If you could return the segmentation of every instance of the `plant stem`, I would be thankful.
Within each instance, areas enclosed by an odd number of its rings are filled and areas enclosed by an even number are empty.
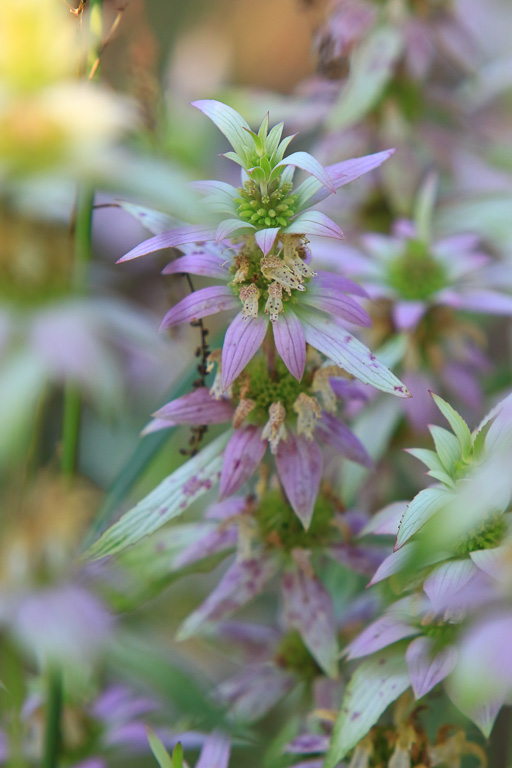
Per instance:
[[[75,247],[74,251],[73,292],[78,295],[85,293],[88,285],[89,264],[91,257],[91,231],[94,196],[93,191],[86,187],[80,187],[77,196],[74,236]],[[73,383],[69,382],[65,385],[62,439],[61,462],[62,472],[69,477],[73,476],[76,471],[80,428],[81,400],[79,391]]]
[[[61,722],[62,700],[62,675],[60,669],[53,667],[49,667],[48,672],[46,719],[42,768],[57,768],[61,742]]]

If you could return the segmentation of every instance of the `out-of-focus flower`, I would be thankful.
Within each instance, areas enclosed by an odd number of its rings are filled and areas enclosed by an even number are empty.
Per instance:
[[[126,100],[94,84],[76,82],[76,76],[83,54],[77,35],[78,25],[63,3],[56,0],[44,0],[33,5],[4,0],[0,15],[0,177],[13,174],[31,174],[50,169],[88,175],[88,163],[93,160],[98,169],[98,156],[119,136],[135,123],[134,112]]]
[[[107,768],[114,760],[135,755],[150,755],[150,750],[147,737],[147,724],[151,723],[163,744],[170,749],[179,742],[186,748],[197,749],[207,741],[207,737],[198,731],[178,732],[160,724],[171,715],[165,712],[164,704],[152,695],[139,694],[125,686],[113,685],[104,690],[91,704],[84,706],[72,701],[65,701],[62,712],[61,731],[62,748],[72,768]],[[44,743],[45,703],[41,694],[33,693],[25,702],[22,710],[23,750],[26,757],[40,761]],[[7,762],[10,753],[7,740],[4,752],[0,752],[0,764]]]
[[[223,346],[222,364],[223,388],[228,388],[261,346],[268,329],[268,319],[259,314],[260,307],[269,315],[277,349],[292,374],[300,380],[304,367],[306,341],[362,381],[401,397],[410,395],[404,386],[359,342],[341,326],[338,317],[355,324],[365,324],[367,320],[356,303],[343,293],[362,294],[357,286],[336,275],[318,275],[310,268],[306,244],[308,235],[339,238],[343,236],[337,224],[320,212],[307,210],[338,188],[384,162],[392,151],[340,163],[325,169],[309,153],[297,152],[283,159],[284,152],[292,136],[281,141],[282,123],[268,132],[268,115],[256,135],[236,111],[216,101],[208,100],[194,103],[225,133],[235,151],[225,155],[242,166],[242,187],[237,189],[223,182],[211,181],[197,182],[196,186],[207,194],[210,226],[185,226],[152,238],[126,254],[120,261],[129,260],[163,248],[215,240],[223,245],[220,253],[208,246],[184,257],[168,269],[223,279],[228,285],[201,289],[172,308],[163,321],[164,328],[239,307],[242,301],[243,308],[230,325]],[[296,167],[308,172],[311,177],[294,189],[293,176]]]
[[[148,432],[175,424],[212,424],[232,421],[235,430],[226,447],[220,481],[220,497],[225,498],[239,490],[251,477],[258,468],[266,451],[267,441],[274,456],[279,477],[291,505],[305,527],[309,526],[322,474],[322,452],[319,444],[325,444],[352,461],[371,467],[371,461],[365,448],[345,424],[336,415],[338,401],[335,378],[343,375],[343,371],[335,366],[321,366],[320,361],[311,356],[306,372],[299,383],[279,361],[274,374],[270,373],[263,358],[254,359],[231,389],[231,398],[220,396],[215,383],[212,389],[200,388],[167,404],[155,414],[155,420],[148,425]]]
[[[478,237],[470,234],[456,235],[442,240],[430,242],[419,234],[416,226],[410,221],[401,220],[395,224],[392,236],[374,234],[363,236],[361,250],[340,248],[340,259],[345,270],[362,284],[372,299],[386,299],[391,302],[392,317],[397,331],[412,331],[431,306],[445,306],[458,310],[490,314],[512,315],[512,296],[502,290],[502,281],[496,283],[497,272],[493,269],[492,258],[480,251]]]
[[[0,570],[0,622],[36,659],[42,666],[55,663],[71,668],[78,663],[83,667],[92,662],[103,648],[113,629],[112,618],[103,603],[91,591],[81,573],[73,568],[73,557],[78,547],[80,535],[95,503],[95,493],[77,482],[74,486],[50,475],[41,474],[21,498],[15,492],[4,500],[6,515]]]

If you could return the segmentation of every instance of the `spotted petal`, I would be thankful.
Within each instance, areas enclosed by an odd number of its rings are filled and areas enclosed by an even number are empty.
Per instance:
[[[185,323],[193,322],[201,318],[223,311],[233,310],[239,308],[240,304],[239,300],[235,297],[230,288],[222,286],[211,286],[194,292],[184,298],[166,314],[161,324],[160,329],[161,330]]]
[[[222,380],[224,389],[227,389],[243,370],[261,346],[267,330],[268,321],[266,317],[262,316],[248,320],[244,320],[240,312],[229,326],[226,333],[222,351]]]
[[[394,614],[389,614],[381,617],[374,622],[358,635],[348,648],[349,652],[348,658],[353,659],[372,654],[404,638],[419,634],[420,630],[416,628],[404,617]]]
[[[158,235],[145,241],[120,258],[117,263],[125,262],[162,249],[176,247],[184,244],[197,242],[210,241],[215,239],[216,235],[215,229],[193,225],[187,225]]]
[[[322,457],[320,449],[313,439],[309,441],[302,436],[296,435],[290,431],[286,440],[279,443],[276,459],[277,468],[281,482],[292,507],[306,530],[309,526],[311,521],[320,483],[322,468]]]

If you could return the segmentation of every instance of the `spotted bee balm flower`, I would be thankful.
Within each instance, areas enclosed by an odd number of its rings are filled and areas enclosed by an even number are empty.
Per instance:
[[[364,290],[339,274],[316,271],[311,267],[308,236],[344,238],[338,225],[324,214],[310,209],[341,186],[377,167],[392,154],[393,149],[346,161],[324,168],[307,152],[295,152],[284,159],[284,153],[293,136],[281,140],[283,124],[276,125],[269,131],[268,114],[256,134],[235,110],[215,100],[202,100],[193,104],[212,120],[228,139],[233,147],[225,156],[241,166],[241,186],[237,188],[220,181],[198,181],[194,187],[204,195],[209,225],[187,225],[159,234],[136,247],[119,261],[125,261],[168,247],[180,247],[186,253],[167,267],[165,272],[197,274],[222,280],[225,285],[202,288],[181,301],[168,312],[161,326],[165,328],[192,321],[223,311],[240,310],[228,327],[222,351],[222,387],[225,391],[242,372],[262,344],[270,324],[276,349],[291,374],[300,381],[304,373],[307,343],[352,375],[364,382],[401,397],[410,396],[405,386],[341,324],[369,325],[369,316],[351,296],[365,296]],[[310,175],[305,181],[295,186],[293,179],[297,167]]]

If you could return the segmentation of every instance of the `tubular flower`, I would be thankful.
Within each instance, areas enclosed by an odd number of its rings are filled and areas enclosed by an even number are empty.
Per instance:
[[[281,140],[283,124],[269,130],[268,114],[256,134],[235,110],[214,100],[193,103],[216,124],[229,140],[234,150],[224,155],[241,166],[241,185],[238,189],[221,181],[197,181],[194,186],[204,195],[211,226],[191,225],[160,233],[133,249],[119,261],[125,261],[168,247],[179,247],[187,252],[164,269],[165,273],[191,273],[222,280],[226,285],[203,288],[182,300],[168,312],[161,324],[164,329],[220,312],[240,309],[228,328],[222,354],[222,386],[225,391],[240,374],[262,344],[270,322],[277,350],[291,374],[300,381],[304,371],[306,342],[363,382],[401,397],[410,396],[401,382],[343,327],[343,321],[353,325],[370,325],[369,316],[351,296],[366,297],[365,291],[351,281],[336,274],[315,271],[311,268],[308,235],[340,239],[344,236],[337,224],[322,213],[308,209],[348,182],[377,167],[392,154],[392,150],[346,161],[324,168],[309,153],[297,152],[284,158],[284,153],[293,136]],[[294,187],[293,178],[296,167],[311,175],[300,184]]]
[[[146,429],[150,431],[178,424],[212,424],[232,421],[234,431],[226,447],[220,481],[220,498],[225,498],[235,493],[251,478],[265,456],[267,440],[274,457],[279,478],[291,505],[306,529],[310,524],[319,489],[323,463],[321,444],[329,446],[348,459],[366,466],[371,466],[371,460],[365,448],[352,432],[336,415],[338,399],[330,383],[344,374],[337,366],[316,367],[315,361],[308,361],[301,383],[297,381],[286,369],[282,362],[278,361],[274,377],[269,373],[266,360],[261,356],[251,362],[244,373],[231,389],[231,398],[223,397],[217,398],[215,382],[211,390],[200,388],[167,404],[155,414],[155,419]]]

